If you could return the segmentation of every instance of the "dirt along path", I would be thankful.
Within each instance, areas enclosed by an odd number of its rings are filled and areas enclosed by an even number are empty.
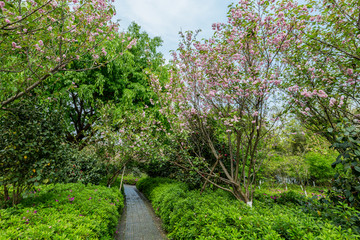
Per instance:
[[[124,185],[125,199],[125,207],[117,230],[116,239],[120,240],[163,240],[167,239],[165,234],[161,227],[161,223],[160,219],[156,217],[151,205],[147,199],[137,190],[135,186],[128,185]]]

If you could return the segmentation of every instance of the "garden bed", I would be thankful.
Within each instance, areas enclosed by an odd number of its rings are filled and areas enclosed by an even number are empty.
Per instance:
[[[268,201],[255,200],[253,209],[247,206],[247,205],[238,201],[226,192],[219,190],[206,192],[202,194],[197,190],[190,191],[186,184],[176,182],[172,180],[156,178],[152,179],[147,178],[138,182],[137,186],[151,201],[156,213],[160,216],[163,221],[165,230],[169,233],[168,237],[171,239],[206,239],[210,238],[217,239],[358,239],[359,235],[356,234],[353,229],[341,226],[332,220],[321,216],[322,212],[318,213],[315,209],[316,216],[311,212],[307,212],[296,202],[289,204],[285,204],[281,201],[277,201],[269,197],[264,197]],[[292,199],[297,198],[297,194],[291,192],[282,195],[283,199]],[[301,195],[300,201],[304,201]],[[346,214],[341,216],[346,218]]]
[[[124,206],[122,194],[117,189],[94,185],[84,185],[80,183],[60,184],[44,186],[40,187],[33,191],[18,206],[0,210],[0,239],[113,239],[120,214]]]

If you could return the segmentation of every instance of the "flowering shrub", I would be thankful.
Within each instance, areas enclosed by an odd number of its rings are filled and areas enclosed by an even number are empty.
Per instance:
[[[113,239],[113,235],[121,212],[124,206],[123,201],[123,197],[119,191],[101,186],[90,185],[86,186],[79,183],[72,184],[62,184],[42,186],[29,193],[28,197],[20,204],[15,208],[0,209],[0,239],[104,239]]]

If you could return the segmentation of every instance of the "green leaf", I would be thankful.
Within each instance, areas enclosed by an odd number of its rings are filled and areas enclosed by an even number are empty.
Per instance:
[[[333,132],[333,128],[329,128],[326,130],[330,133],[332,133]]]
[[[360,156],[360,151],[358,150],[354,150],[354,152],[356,156]]]

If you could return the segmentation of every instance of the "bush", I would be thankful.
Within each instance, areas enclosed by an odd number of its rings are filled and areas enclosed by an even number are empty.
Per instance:
[[[100,186],[90,185],[86,186],[80,183],[73,183],[69,184],[60,184],[44,186],[31,192],[16,208],[0,209],[0,239],[113,239],[114,232],[123,207],[123,197],[119,191]]]
[[[305,155],[305,160],[309,165],[310,177],[318,183],[324,183],[328,181],[329,182],[331,178],[335,175],[336,171],[331,167],[331,165],[336,159],[336,155],[332,154],[324,155],[320,153],[312,152],[310,152]]]
[[[123,184],[136,185],[138,181],[142,179],[143,178],[145,177],[139,177],[132,175],[134,174],[130,174],[125,176],[124,175]],[[121,176],[118,177],[121,179]]]
[[[89,149],[84,149],[80,151],[77,149],[69,147],[65,155],[66,160],[63,165],[63,167],[59,170],[57,182],[68,183],[73,183],[80,182],[86,184],[92,184],[99,185],[101,181],[106,175],[106,171],[104,166],[101,161],[95,153]]]
[[[357,236],[349,229],[345,230],[340,227],[336,227],[328,221],[312,215],[303,212],[300,207],[275,204],[269,205],[259,201],[256,201],[253,208],[249,208],[246,204],[240,202],[218,190],[214,192],[209,191],[202,194],[195,190],[190,191],[184,183],[175,182],[171,180],[158,178],[155,179],[147,178],[138,183],[139,190],[143,191],[152,203],[156,213],[160,216],[168,233],[169,239],[207,239],[211,238],[216,239],[355,239]],[[299,196],[295,193],[289,192],[284,198],[295,202]]]

